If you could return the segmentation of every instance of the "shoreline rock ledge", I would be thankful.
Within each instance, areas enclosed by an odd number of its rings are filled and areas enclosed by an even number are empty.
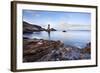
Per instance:
[[[91,48],[90,46],[91,44],[88,45],[87,44],[85,48],[81,49],[80,49],[76,47],[70,46],[70,45],[66,47],[64,47],[64,43],[58,40],[58,41],[49,40],[37,39],[24,39],[23,42],[23,62],[36,62],[51,61],[57,61],[72,60],[76,60],[89,59],[91,58],[91,54],[90,50],[91,52]],[[88,49],[89,48],[88,52],[86,49]]]

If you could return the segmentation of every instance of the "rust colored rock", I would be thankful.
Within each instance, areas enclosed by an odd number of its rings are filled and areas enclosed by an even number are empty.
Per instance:
[[[84,48],[84,52],[87,53],[91,53],[91,48]]]

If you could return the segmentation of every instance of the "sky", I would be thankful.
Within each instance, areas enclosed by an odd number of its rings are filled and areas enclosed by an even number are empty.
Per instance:
[[[41,11],[37,10],[39,11],[35,10],[23,10],[23,21],[25,21],[29,23],[38,25],[44,28],[47,28],[48,24],[50,24],[50,27],[53,28],[57,29],[58,30],[90,30],[91,24],[91,14],[90,13],[76,12],[68,12],[54,11]]]

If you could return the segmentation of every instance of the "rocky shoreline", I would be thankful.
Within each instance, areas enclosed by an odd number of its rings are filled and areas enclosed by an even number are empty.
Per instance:
[[[86,45],[87,46],[81,49],[74,46],[67,45],[69,46],[65,47],[64,48],[64,43],[58,40],[58,41],[49,40],[37,39],[32,39],[24,38],[23,41],[23,62],[33,62],[48,61],[56,61],[71,60],[75,60],[90,59],[91,57],[91,43],[87,43]]]

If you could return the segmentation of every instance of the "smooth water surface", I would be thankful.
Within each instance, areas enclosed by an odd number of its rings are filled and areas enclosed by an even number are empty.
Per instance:
[[[69,45],[75,46],[79,48],[82,48],[86,46],[86,44],[90,42],[91,40],[91,31],[68,31],[64,32],[60,31],[51,31],[49,35],[49,33],[45,31],[40,31],[42,32],[34,32],[31,34],[24,34],[24,37],[33,38],[41,39],[52,40],[59,40],[63,42],[64,42],[64,46]]]

